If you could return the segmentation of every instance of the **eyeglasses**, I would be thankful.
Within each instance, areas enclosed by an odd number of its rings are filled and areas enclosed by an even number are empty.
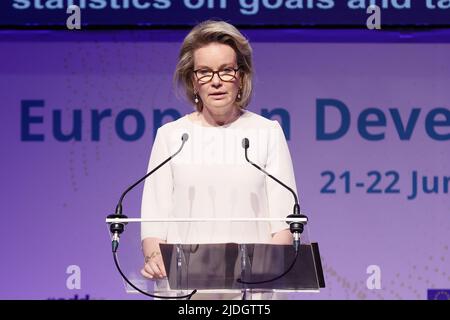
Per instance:
[[[200,83],[206,83],[212,80],[214,76],[214,74],[217,74],[220,79],[225,82],[229,82],[234,80],[238,71],[240,68],[239,67],[235,68],[236,69],[229,67],[216,71],[212,71],[211,69],[198,69],[193,71],[197,79]]]

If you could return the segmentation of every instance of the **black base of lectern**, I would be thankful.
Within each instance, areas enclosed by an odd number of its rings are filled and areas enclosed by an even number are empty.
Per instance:
[[[247,282],[256,282],[274,278],[287,270],[295,258],[295,252],[292,245],[248,244],[225,243],[221,244],[160,244],[161,251],[171,290],[227,290],[239,289],[286,290],[290,291],[317,290],[325,287],[325,285],[318,244],[314,243],[301,245],[298,258],[292,270],[276,281],[260,284],[242,284],[236,281],[239,278]]]

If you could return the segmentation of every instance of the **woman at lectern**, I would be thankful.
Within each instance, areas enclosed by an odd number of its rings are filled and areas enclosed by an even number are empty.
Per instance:
[[[242,139],[249,138],[248,158],[297,192],[291,158],[285,136],[279,123],[265,118],[247,110],[252,93],[252,78],[253,74],[252,49],[247,39],[233,26],[225,22],[208,20],[195,26],[183,41],[174,76],[174,83],[184,91],[189,102],[195,107],[195,111],[175,121],[166,124],[158,129],[151,153],[148,170],[152,170],[180,148],[182,135],[187,132],[188,138],[179,154],[148,178],[145,183],[141,208],[142,218],[250,218],[283,218],[292,213],[294,201],[291,193],[248,163],[245,158]],[[151,279],[162,278],[166,275],[158,243],[257,243],[292,244],[292,236],[286,222],[275,222],[232,223],[220,222],[192,223],[143,223],[141,231],[142,245],[145,262],[141,274]]]

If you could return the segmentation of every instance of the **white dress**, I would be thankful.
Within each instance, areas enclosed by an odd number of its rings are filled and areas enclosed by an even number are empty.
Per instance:
[[[175,121],[166,124],[159,128],[153,145],[148,168],[148,172],[178,150],[181,145],[181,137],[184,132],[190,136],[180,153],[146,180],[143,193],[141,213],[143,218],[188,218],[252,218],[273,217],[284,218],[293,212],[294,198],[292,193],[265,175],[247,162],[242,144],[243,138],[248,138],[250,143],[248,154],[249,159],[289,186],[296,192],[296,186],[292,162],[287,143],[281,127],[277,121],[269,120],[250,111],[246,111],[232,123],[218,127],[206,127],[189,119],[187,115]],[[142,223],[141,238],[156,237],[165,240],[169,243],[269,243],[272,234],[289,227],[285,222],[239,222],[161,223]]]

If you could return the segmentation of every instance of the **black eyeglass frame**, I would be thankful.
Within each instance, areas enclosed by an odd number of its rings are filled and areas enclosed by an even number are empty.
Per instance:
[[[198,69],[193,71],[194,75],[195,74],[197,81],[204,83],[207,83],[213,80],[215,74],[217,74],[220,80],[226,82],[230,82],[234,81],[239,70],[241,69],[239,65],[237,68],[231,68],[234,72],[233,79],[229,80],[223,80],[220,75],[219,72],[223,71],[224,70],[219,70],[215,71],[211,70],[212,74],[209,80],[208,81],[200,80],[200,78],[197,73],[199,71],[204,70],[206,69]]]

